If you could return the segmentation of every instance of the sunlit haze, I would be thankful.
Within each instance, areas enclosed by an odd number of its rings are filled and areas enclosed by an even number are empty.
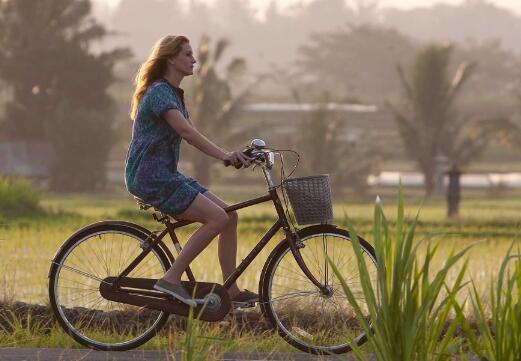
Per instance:
[[[465,0],[386,0],[379,0],[379,7],[394,7],[403,9],[407,9],[417,7],[428,7],[440,3],[456,5],[463,3]],[[503,7],[512,10],[521,15],[521,0],[489,0],[488,2],[492,3],[500,7]],[[311,0],[276,0],[276,4],[282,10],[290,9],[293,6],[300,4],[305,4],[313,1]],[[263,13],[272,1],[267,0],[248,0],[254,9],[262,13]],[[112,8],[116,6],[122,0],[93,0],[98,3],[103,3]],[[199,0],[210,4],[214,4],[219,0]],[[356,2],[352,0],[346,0],[346,3],[351,4]],[[188,4],[189,0],[180,0],[183,4]],[[466,0],[470,1],[474,0]]]

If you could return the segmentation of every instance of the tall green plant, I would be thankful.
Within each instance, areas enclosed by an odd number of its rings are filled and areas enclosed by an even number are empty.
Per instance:
[[[377,360],[382,361],[415,361],[448,360],[457,341],[453,335],[458,322],[449,320],[449,316],[455,296],[462,288],[462,282],[467,266],[465,261],[452,286],[447,284],[447,274],[467,251],[469,246],[456,254],[451,253],[442,268],[436,272],[430,268],[438,247],[429,245],[423,258],[419,260],[417,256],[418,247],[422,242],[414,243],[414,235],[418,216],[407,229],[405,222],[402,190],[400,186],[397,219],[394,232],[390,226],[379,200],[375,203],[373,233],[378,268],[376,284],[372,283],[355,230],[351,224],[347,221],[353,241],[364,298],[363,306],[340,274],[334,264],[330,262],[335,274],[339,278],[346,296],[354,309],[358,320],[368,335],[368,343]],[[366,356],[356,344],[352,345],[357,360],[368,360]],[[370,317],[366,317],[361,307],[367,307]]]
[[[471,296],[471,303],[475,322],[478,333],[476,336],[464,314],[461,306],[454,304],[458,317],[468,337],[472,351],[483,360],[494,361],[510,361],[519,360],[521,352],[521,259],[519,254],[512,254],[513,242],[502,262],[497,279],[491,279],[489,293],[490,303],[488,313],[474,282]]]
[[[179,359],[176,355],[173,345],[175,339],[175,335],[170,334],[168,347],[170,355],[174,361],[211,361],[220,359],[223,351],[208,343],[219,339],[212,337],[205,337],[201,335],[202,331],[201,322],[198,316],[196,318],[195,312],[193,307],[190,306],[188,316],[186,319],[186,324],[184,336],[180,342],[180,350],[181,358]],[[208,304],[205,302],[198,314],[201,316]],[[192,295],[195,299],[195,289]],[[200,341],[204,338],[203,342]],[[174,336],[174,340],[171,338]]]

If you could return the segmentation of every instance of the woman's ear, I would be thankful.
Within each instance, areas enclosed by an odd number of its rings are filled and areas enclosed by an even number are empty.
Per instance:
[[[170,65],[175,65],[175,61],[174,58],[168,58],[167,60]]]

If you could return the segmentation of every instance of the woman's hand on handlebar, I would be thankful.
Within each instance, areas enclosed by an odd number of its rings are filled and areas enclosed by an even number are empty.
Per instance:
[[[243,166],[245,167],[249,167],[249,166],[253,160],[253,158],[251,158],[246,155],[241,151],[234,151],[232,152],[228,152],[226,157],[223,161],[226,166],[231,165],[229,164],[236,166],[234,167],[238,169]]]

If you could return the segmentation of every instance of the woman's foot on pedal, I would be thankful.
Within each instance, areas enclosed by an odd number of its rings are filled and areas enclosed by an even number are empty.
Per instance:
[[[197,302],[192,298],[181,284],[177,284],[168,282],[163,279],[159,279],[153,287],[156,290],[160,291],[169,295],[180,301],[185,304],[193,307],[197,307]]]
[[[255,303],[259,303],[259,295],[246,289],[245,289],[235,296],[233,297],[232,302],[235,306],[240,307],[251,307],[255,305]]]

